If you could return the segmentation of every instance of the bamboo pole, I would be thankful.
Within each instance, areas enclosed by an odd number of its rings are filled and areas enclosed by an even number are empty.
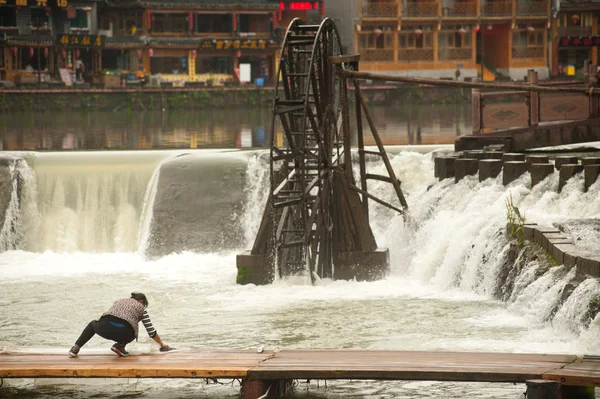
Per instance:
[[[588,95],[600,96],[600,88],[593,88],[589,89],[570,87],[558,87],[535,85],[526,85],[490,83],[483,83],[443,80],[428,78],[423,78],[398,76],[351,71],[343,70],[339,72],[344,76],[356,79],[381,80],[405,83],[422,84],[436,86],[445,86],[467,88],[479,88],[526,91],[547,92],[578,93]]]

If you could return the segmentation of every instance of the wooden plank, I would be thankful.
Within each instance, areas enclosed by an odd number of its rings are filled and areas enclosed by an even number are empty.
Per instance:
[[[210,350],[206,351],[178,352],[158,355],[142,355],[123,358],[112,355],[85,354],[85,350],[75,359],[69,358],[66,354],[0,353],[0,378],[98,377],[103,378],[245,378],[261,380],[300,379],[347,379],[511,382],[522,383],[530,379],[541,379],[554,380],[565,385],[600,386],[600,359],[594,356],[582,357],[571,355],[447,352],[352,350],[293,350],[257,352],[251,351],[229,351]]]

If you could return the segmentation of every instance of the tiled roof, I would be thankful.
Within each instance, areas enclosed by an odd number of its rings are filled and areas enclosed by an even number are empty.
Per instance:
[[[191,9],[261,9],[273,11],[278,10],[279,6],[279,0],[190,0],[107,0],[107,4],[111,7],[121,8],[138,7],[146,8]]]

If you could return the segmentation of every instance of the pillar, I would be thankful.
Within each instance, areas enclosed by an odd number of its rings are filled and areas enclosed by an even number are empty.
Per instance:
[[[566,164],[562,165],[559,174],[559,184],[558,191],[560,192],[569,179],[578,173],[582,172],[584,169],[584,165]]]
[[[457,183],[465,177],[469,175],[473,175],[477,174],[478,170],[478,160],[471,158],[457,158],[454,163],[455,171],[455,182]]]
[[[555,166],[556,170],[560,170],[561,166],[567,164],[578,164],[578,159],[577,157],[567,156],[560,156],[555,158]]]
[[[587,165],[591,165],[600,164],[600,157],[586,157],[581,159],[581,164],[585,166]]]
[[[455,176],[455,165],[456,157],[448,156],[442,156],[438,158],[438,178],[440,181]]]
[[[529,168],[529,164],[524,161],[510,161],[504,163],[503,172],[503,185],[507,185],[518,178],[523,174],[527,172]]]
[[[526,394],[526,399],[559,399],[559,385],[557,382],[549,380],[529,380],[525,382],[527,387]]]
[[[496,159],[483,159],[479,161],[479,181],[481,182],[489,178],[494,178],[498,176],[502,170],[502,164],[503,164],[502,160]]]
[[[588,165],[584,166],[584,175],[585,187],[585,191],[588,191],[591,186],[596,182],[600,173],[600,164],[595,164],[593,165]]]
[[[531,165],[531,187],[533,187],[539,183],[554,172],[554,166],[550,163],[535,163]]]
[[[482,122],[481,124],[482,119],[481,110],[481,93],[480,89],[476,88],[472,88],[472,131],[473,135],[477,135],[481,134]],[[478,82],[478,79],[474,78],[472,82]]]

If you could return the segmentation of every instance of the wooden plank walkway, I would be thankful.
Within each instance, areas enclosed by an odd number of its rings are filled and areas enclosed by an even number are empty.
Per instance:
[[[522,383],[532,379],[554,380],[564,385],[600,386],[600,357],[593,356],[487,353],[351,350],[292,350],[256,352],[245,351],[209,350],[133,356],[121,358],[114,355],[86,354],[84,349],[78,358],[72,359],[66,354],[37,354],[18,352],[0,352],[0,378],[100,377],[105,378],[232,378],[259,380],[312,379],[426,380],[447,381],[508,382]]]

